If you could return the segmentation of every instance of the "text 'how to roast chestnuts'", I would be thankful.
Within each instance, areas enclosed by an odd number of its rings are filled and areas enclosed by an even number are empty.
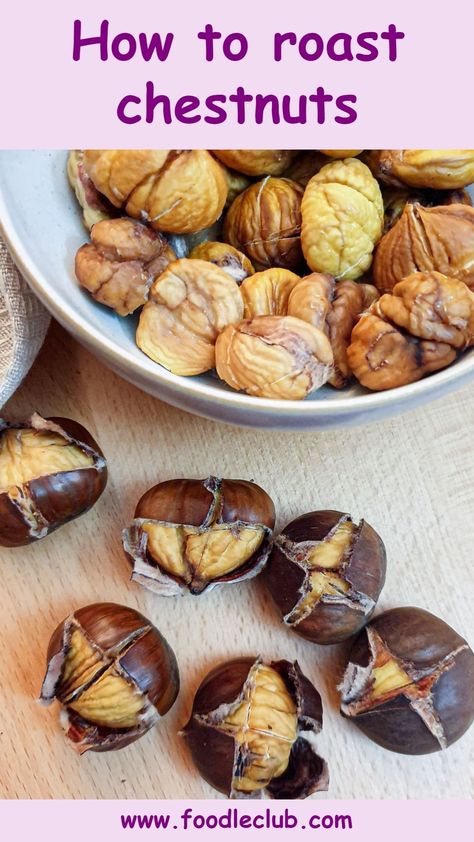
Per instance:
[[[47,706],[56,698],[62,706],[60,721],[72,746],[81,754],[88,750],[101,751],[120,749],[135,741],[152,728],[174,703],[179,691],[179,679],[178,666],[173,652],[161,633],[140,613],[130,608],[110,603],[98,603],[78,609],[61,623],[52,635],[47,652],[47,669],[41,692],[41,702]]]

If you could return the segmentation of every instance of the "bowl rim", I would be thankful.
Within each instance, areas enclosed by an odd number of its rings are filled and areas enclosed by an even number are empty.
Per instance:
[[[36,264],[33,255],[22,240],[9,210],[3,186],[0,182],[0,231],[18,268],[30,286],[51,313],[82,343],[91,347],[117,370],[127,366],[128,372],[149,383],[159,385],[163,383],[169,391],[210,404],[220,404],[228,409],[276,416],[280,415],[305,417],[342,416],[358,412],[362,413],[420,400],[470,374],[474,375],[474,354],[463,357],[444,369],[413,383],[393,389],[334,399],[326,397],[322,400],[292,400],[261,398],[241,392],[226,390],[219,386],[193,378],[186,378],[173,374],[144,355],[141,361],[104,334],[74,310],[58,296],[51,282]],[[65,173],[65,187],[68,187]]]

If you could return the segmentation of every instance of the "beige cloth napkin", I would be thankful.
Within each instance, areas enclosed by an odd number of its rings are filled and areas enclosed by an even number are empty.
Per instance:
[[[0,238],[0,409],[16,389],[28,371],[43,343],[50,319],[48,313],[32,292],[17,270],[2,240]]]

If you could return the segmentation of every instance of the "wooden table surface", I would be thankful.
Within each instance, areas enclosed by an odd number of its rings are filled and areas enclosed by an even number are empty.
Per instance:
[[[0,796],[14,798],[207,798],[216,795],[196,774],[178,731],[188,717],[194,689],[209,668],[228,656],[259,653],[269,658],[296,658],[323,695],[325,722],[318,746],[331,767],[330,798],[461,798],[473,795],[474,728],[445,753],[410,758],[383,751],[338,715],[338,685],[346,646],[321,648],[300,639],[282,627],[258,580],[218,589],[202,597],[158,598],[129,581],[130,572],[121,547],[120,530],[131,519],[138,496],[155,482],[176,476],[204,477],[212,473],[230,477],[254,478],[272,494],[278,509],[280,526],[307,510],[333,507],[367,519],[381,533],[388,550],[388,577],[379,608],[411,603],[427,608],[445,619],[473,643],[474,448],[472,441],[474,394],[473,386],[396,419],[357,429],[305,434],[270,433],[241,430],[191,416],[155,400],[115,376],[54,324],[42,352],[25,382],[3,411],[4,418],[23,419],[36,409],[44,415],[66,415],[83,422],[100,443],[109,460],[110,480],[106,491],[94,510],[32,547],[1,551],[0,607],[2,620],[1,651]],[[161,629],[177,654],[183,687],[174,708],[156,728],[134,745],[115,753],[76,755],[66,743],[59,725],[57,705],[44,709],[35,702],[42,681],[46,646],[54,626],[76,607],[104,599],[137,607]]]

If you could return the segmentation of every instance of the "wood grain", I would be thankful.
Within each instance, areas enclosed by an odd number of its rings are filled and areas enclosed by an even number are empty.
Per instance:
[[[240,430],[187,415],[148,396],[116,377],[55,324],[30,375],[2,413],[8,418],[23,419],[35,409],[45,415],[69,415],[85,424],[102,445],[110,464],[110,482],[95,510],[35,546],[1,552],[0,604],[2,621],[1,648],[0,796],[12,798],[213,798],[214,792],[196,775],[178,731],[188,717],[194,689],[207,670],[225,657],[258,652],[269,658],[296,658],[324,695],[325,722],[319,745],[331,771],[330,798],[463,798],[473,793],[474,729],[444,754],[408,758],[383,751],[339,717],[337,687],[346,646],[321,648],[296,638],[280,624],[258,580],[216,590],[199,598],[159,599],[129,581],[129,569],[121,548],[120,531],[131,519],[138,496],[155,482],[176,476],[202,477],[212,473],[258,480],[275,499],[281,525],[300,513],[319,508],[341,509],[366,518],[382,534],[388,550],[389,570],[380,608],[409,603],[429,608],[473,642],[474,449],[472,445],[474,394],[472,387],[398,418],[362,428],[310,434],[269,433]],[[77,757],[66,744],[57,720],[58,708],[43,709],[35,702],[43,676],[45,649],[54,626],[74,608],[99,600],[117,601],[138,608],[162,630],[177,654],[183,686],[177,703],[160,725],[135,745],[115,753]]]

